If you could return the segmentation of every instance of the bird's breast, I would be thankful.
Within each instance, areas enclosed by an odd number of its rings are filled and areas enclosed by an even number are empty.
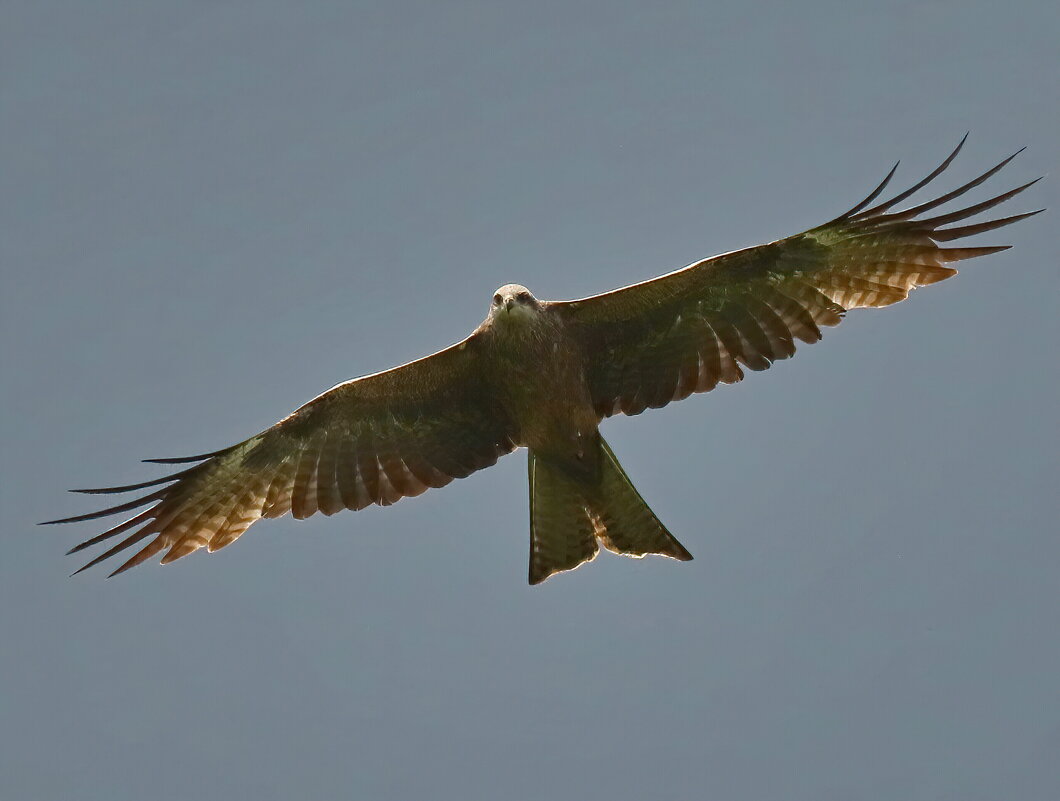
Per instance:
[[[550,326],[524,337],[506,337],[494,348],[495,374],[498,398],[517,428],[516,444],[545,453],[573,456],[596,431],[598,422],[589,393],[583,357],[580,351],[559,326]]]

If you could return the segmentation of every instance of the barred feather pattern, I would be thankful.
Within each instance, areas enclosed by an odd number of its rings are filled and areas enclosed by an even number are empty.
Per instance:
[[[795,354],[795,339],[805,343],[819,342],[822,328],[837,325],[852,308],[887,306],[905,299],[913,289],[941,281],[957,274],[951,263],[1004,251],[1010,246],[942,247],[938,245],[999,228],[1037,214],[1042,210],[950,228],[942,227],[967,219],[1011,199],[1035,183],[1030,182],[970,206],[933,217],[920,216],[972,190],[1003,168],[1019,151],[953,191],[903,211],[890,210],[938,177],[952,163],[964,144],[964,138],[940,166],[913,187],[871,208],[866,208],[885,190],[897,167],[858,205],[826,224],[786,239],[700,261],[668,275],[593,297],[552,304],[583,345],[594,405],[601,418],[620,413],[634,415],[744,378],[744,369],[758,371]]]

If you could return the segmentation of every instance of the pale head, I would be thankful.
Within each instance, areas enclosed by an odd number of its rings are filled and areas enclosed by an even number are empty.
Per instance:
[[[506,284],[498,289],[493,297],[490,310],[490,317],[494,318],[498,316],[507,317],[511,316],[520,317],[526,313],[536,311],[538,307],[538,301],[526,287],[516,284]]]

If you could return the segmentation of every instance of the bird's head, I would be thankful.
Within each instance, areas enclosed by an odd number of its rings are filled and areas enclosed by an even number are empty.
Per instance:
[[[508,284],[499,288],[493,296],[490,311],[490,319],[511,320],[525,319],[539,309],[539,303],[532,293],[525,287],[517,284]]]

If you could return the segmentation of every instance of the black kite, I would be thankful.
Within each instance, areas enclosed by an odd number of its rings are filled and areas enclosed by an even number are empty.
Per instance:
[[[932,201],[893,213],[891,209],[942,173],[960,151],[963,141],[937,169],[910,189],[871,208],[895,170],[861,203],[828,223],[776,242],[720,255],[648,281],[576,301],[539,301],[523,286],[509,284],[496,291],[486,320],[464,341],[404,366],[345,382],[315,398],[272,427],[230,448],[192,457],[148,461],[195,464],[169,476],[137,484],[77,492],[119,493],[152,488],[146,495],[108,509],[49,522],[63,524],[148,508],[72,549],[71,554],[131,531],[124,539],[86,564],[82,570],[146,540],[146,545],[110,575],[118,574],[160,553],[164,565],[204,547],[213,552],[234,542],[257,520],[291,514],[296,518],[393,503],[482,470],[518,447],[528,447],[531,540],[529,578],[533,585],[594,558],[600,547],[634,557],[657,553],[684,561],[692,558],[643,501],[598,430],[601,419],[619,413],[634,415],[743,378],[743,369],[762,370],[794,354],[796,339],[813,344],[852,308],[885,306],[904,299],[912,289],[954,276],[950,263],[997,252],[1006,247],[939,247],[1017,221],[1037,212],[946,228],[1014,197],[1034,181],[967,208],[927,218],[922,215],[984,182],[1011,160],[1011,156],[972,181]]]

